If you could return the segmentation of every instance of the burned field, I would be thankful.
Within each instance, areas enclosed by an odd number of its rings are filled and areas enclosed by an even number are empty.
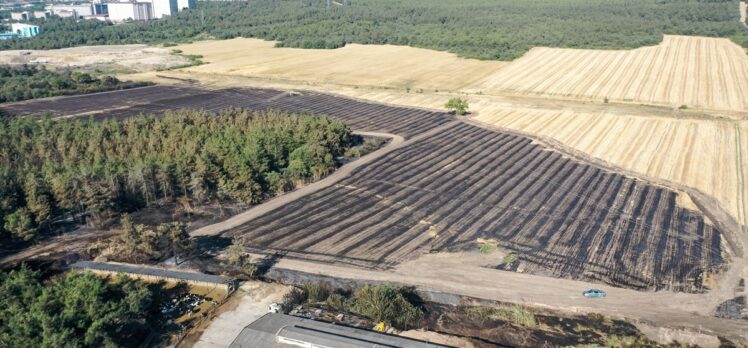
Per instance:
[[[291,257],[369,267],[387,268],[431,250],[454,251],[472,247],[478,238],[495,239],[502,246],[517,253],[526,272],[602,282],[618,286],[639,289],[669,289],[698,292],[704,272],[712,271],[724,263],[720,232],[697,212],[677,205],[676,192],[572,160],[534,143],[528,138],[495,132],[460,122],[432,137],[422,139],[389,154],[362,168],[336,185],[307,196],[228,232],[229,236],[243,236],[249,246],[264,252],[281,252]]]
[[[356,170],[341,182],[295,201],[225,233],[230,236],[244,236],[249,246],[262,253],[282,252],[290,257],[386,269],[430,251],[455,251],[473,248],[478,238],[493,239],[519,257],[521,271],[567,278],[597,281],[628,288],[700,291],[704,274],[725,265],[722,234],[700,213],[678,205],[677,192],[567,158],[526,138],[456,122],[432,136],[412,142]],[[412,137],[453,121],[446,113],[387,106],[312,92],[292,93],[268,89],[233,89],[209,90],[192,87],[156,86],[139,89],[3,105],[0,109],[9,114],[26,115],[49,113],[60,115],[87,114],[100,119],[129,117],[143,113],[158,113],[177,108],[197,108],[215,111],[235,107],[325,114],[343,121],[356,130],[387,132]]]
[[[345,121],[353,130],[386,132],[410,137],[451,121],[448,113],[402,108],[364,102],[341,97],[312,92],[292,93],[272,89],[240,88],[209,90],[192,87],[183,87],[159,85],[148,87],[87,95],[66,97],[0,105],[0,113],[19,116],[38,115],[68,116],[81,114],[103,119],[112,118],[123,118],[144,114],[158,114],[168,110],[187,108],[203,109],[212,112],[217,112],[230,108],[243,108],[256,110],[273,109],[296,113],[306,112],[325,115]]]

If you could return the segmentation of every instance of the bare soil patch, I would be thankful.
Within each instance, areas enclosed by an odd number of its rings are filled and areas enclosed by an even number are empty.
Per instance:
[[[134,73],[151,71],[175,67],[190,63],[186,58],[172,54],[172,48],[151,47],[146,45],[106,45],[104,46],[86,46],[49,50],[12,50],[0,51],[0,64],[20,65],[25,64],[36,64],[43,65],[51,69],[71,69],[95,72],[110,73]]]

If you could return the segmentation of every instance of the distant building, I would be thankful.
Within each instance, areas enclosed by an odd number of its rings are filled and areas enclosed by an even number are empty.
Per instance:
[[[23,21],[27,21],[33,18],[33,14],[31,12],[27,11],[24,11],[20,12],[11,12],[11,18],[12,20]]]
[[[181,11],[189,9],[195,8],[197,4],[197,0],[177,0],[178,7],[178,11]]]
[[[108,9],[109,19],[114,22],[122,22],[130,20],[135,21],[145,21],[153,19],[153,15],[152,4],[149,2],[108,2]]]
[[[160,19],[166,16],[170,16],[177,13],[179,10],[177,0],[149,0],[152,4],[153,14],[153,18]]]
[[[52,14],[62,17],[69,17],[80,18],[88,16],[92,16],[96,14],[95,13],[92,3],[81,3],[77,4],[53,4],[46,7],[47,10],[51,11]]]
[[[50,17],[51,16],[51,12],[49,11],[34,11],[33,13],[33,17],[39,19],[45,19]]]
[[[39,26],[22,23],[11,23],[11,31],[3,33],[0,33],[0,39],[4,40],[14,38],[27,38],[37,36],[40,32]]]
[[[130,0],[132,1],[123,0],[118,2],[111,1],[107,3],[109,19],[114,22],[122,22],[130,20],[140,21],[154,19],[160,19],[165,17],[174,15],[180,11],[196,7],[196,0]],[[149,8],[148,13],[142,13],[146,7]],[[136,15],[136,12],[141,12],[140,15]]]
[[[39,26],[22,23],[11,23],[11,31],[12,31],[21,37],[32,37],[37,36],[40,32],[40,28]]]
[[[276,313],[268,313],[244,328],[231,344],[229,348],[242,348],[255,347],[270,348],[313,347],[336,348],[364,348],[387,347],[434,348],[443,348],[448,346],[440,345],[408,338],[380,333],[346,326],[338,325]]]

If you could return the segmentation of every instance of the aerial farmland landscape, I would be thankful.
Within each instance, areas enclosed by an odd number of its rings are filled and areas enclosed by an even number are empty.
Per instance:
[[[537,0],[307,0],[191,1],[173,0],[66,2],[11,0],[0,2],[0,269],[0,347],[748,347],[748,32],[746,3],[734,0]]]

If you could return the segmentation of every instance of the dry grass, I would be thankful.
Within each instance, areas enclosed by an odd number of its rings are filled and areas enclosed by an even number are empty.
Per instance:
[[[318,83],[330,83],[353,86],[372,86],[403,89],[441,89],[458,90],[476,83],[485,76],[504,66],[506,62],[469,60],[459,58],[454,54],[401,46],[381,45],[366,45],[350,44],[343,48],[334,50],[279,48],[274,48],[274,42],[241,38],[221,41],[208,41],[176,47],[188,54],[203,54],[203,61],[211,64],[187,69],[189,71],[275,78]]]
[[[581,98],[593,98],[599,100],[624,101],[694,107],[719,110],[748,111],[748,57],[741,47],[727,39],[679,36],[666,36],[660,45],[624,51],[577,49],[537,48],[488,77],[471,90],[492,94],[510,91],[525,94]]]

